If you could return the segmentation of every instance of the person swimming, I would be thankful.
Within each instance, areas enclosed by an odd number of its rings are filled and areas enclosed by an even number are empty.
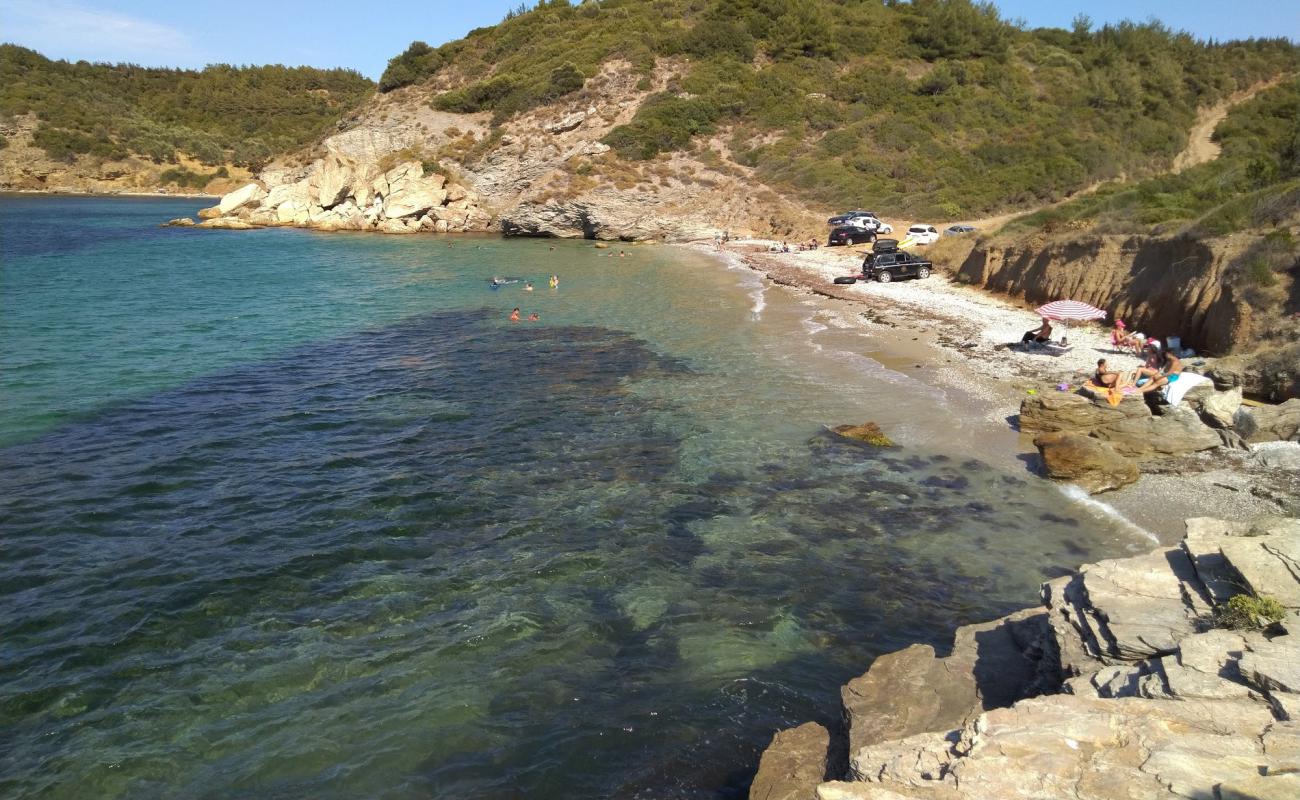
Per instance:
[[[534,288],[532,282],[526,282],[524,287],[524,291],[530,291],[528,292],[534,291]]]
[[[516,308],[514,308],[509,317],[510,322],[516,322],[520,321],[520,310],[517,306]]]
[[[554,274],[549,278],[549,284],[550,288],[554,289],[558,288],[559,282],[558,275]]]
[[[538,313],[534,312],[528,317],[528,321],[539,321],[539,317]]]

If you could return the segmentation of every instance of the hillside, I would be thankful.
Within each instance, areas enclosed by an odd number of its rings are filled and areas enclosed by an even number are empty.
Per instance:
[[[0,188],[109,191],[162,189],[219,192],[231,189],[275,155],[302,147],[319,137],[374,90],[372,83],[352,70],[278,66],[248,67],[213,65],[199,71],[49,60],[35,51],[12,45],[0,46]]]
[[[636,166],[665,153],[683,153],[708,166],[742,167],[763,183],[823,208],[867,205],[925,217],[953,218],[1037,204],[1120,175],[1139,176],[1165,170],[1182,147],[1199,109],[1255,82],[1300,65],[1296,47],[1282,39],[1207,45],[1155,23],[1092,27],[1084,18],[1071,30],[1023,30],[999,18],[992,6],[960,0],[840,3],[829,0],[609,0],[572,6],[563,0],[551,0],[435,50],[417,42],[391,62],[379,85],[391,93],[404,86],[437,92],[432,105],[447,112],[489,112],[496,125],[581,93],[584,80],[599,75],[613,58],[625,62],[639,90],[650,90],[634,116],[602,137],[624,163]],[[676,68],[661,87],[654,79],[670,63]]]

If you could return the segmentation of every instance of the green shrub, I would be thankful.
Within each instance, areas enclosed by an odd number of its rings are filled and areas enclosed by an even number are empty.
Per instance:
[[[44,150],[51,159],[69,162],[74,161],[77,155],[90,153],[96,148],[97,140],[90,136],[73,131],[42,126],[38,127],[33,136],[34,144]]]
[[[556,98],[581,89],[586,81],[584,76],[571,62],[566,62],[560,66],[552,70],[550,76],[550,90],[548,94],[549,98]]]
[[[170,168],[160,173],[159,182],[165,184],[174,184],[182,188],[202,189],[215,177],[226,177],[220,174],[224,168],[212,174],[205,174],[182,168]]]
[[[1286,614],[1286,609],[1275,598],[1241,594],[1232,597],[1226,604],[1216,607],[1215,612],[1215,622],[1220,627],[1245,630],[1266,628],[1269,624],[1282,621]]]
[[[716,55],[730,55],[745,61],[751,60],[755,53],[755,42],[748,30],[741,25],[726,19],[706,18],[698,23],[682,38],[682,51],[700,57],[708,57]]]
[[[615,128],[602,140],[624,158],[639,160],[650,159],[662,152],[670,152],[685,147],[694,136],[713,132],[719,111],[707,102],[699,99],[684,99],[665,92],[646,99],[630,123]]]

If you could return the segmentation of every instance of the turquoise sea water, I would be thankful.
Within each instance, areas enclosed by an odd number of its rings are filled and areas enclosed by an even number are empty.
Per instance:
[[[861,356],[872,343],[833,326],[813,301],[766,289],[750,274],[671,247],[591,248],[590,243],[159,228],[157,222],[196,211],[197,201],[2,197],[0,207],[0,795],[7,797],[740,797],[772,732],[812,718],[831,724],[839,686],[881,653],[915,641],[944,642],[952,627],[1032,602],[1039,579],[1130,541],[1007,458],[985,453],[946,394]],[[835,440],[823,425],[876,420],[903,445],[883,452]],[[493,274],[531,279],[537,288],[487,286]],[[541,320],[511,324],[506,315],[517,306]]]

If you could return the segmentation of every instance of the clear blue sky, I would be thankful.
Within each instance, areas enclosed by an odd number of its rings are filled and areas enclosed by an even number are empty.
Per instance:
[[[262,64],[276,63],[350,67],[376,79],[388,60],[413,40],[422,39],[434,45],[463,36],[470,29],[496,23],[520,0],[374,0],[364,3],[329,0],[229,0],[225,3],[203,0],[0,0],[0,39],[31,47],[53,58],[135,62],[145,65],[200,67],[208,63]],[[1300,42],[1300,0],[1128,0],[1002,0],[996,3],[1005,18],[1022,20],[1031,27],[1050,26],[1067,27],[1078,12],[1086,13],[1097,23],[1155,18],[1202,38],[1225,39],[1283,35]]]

